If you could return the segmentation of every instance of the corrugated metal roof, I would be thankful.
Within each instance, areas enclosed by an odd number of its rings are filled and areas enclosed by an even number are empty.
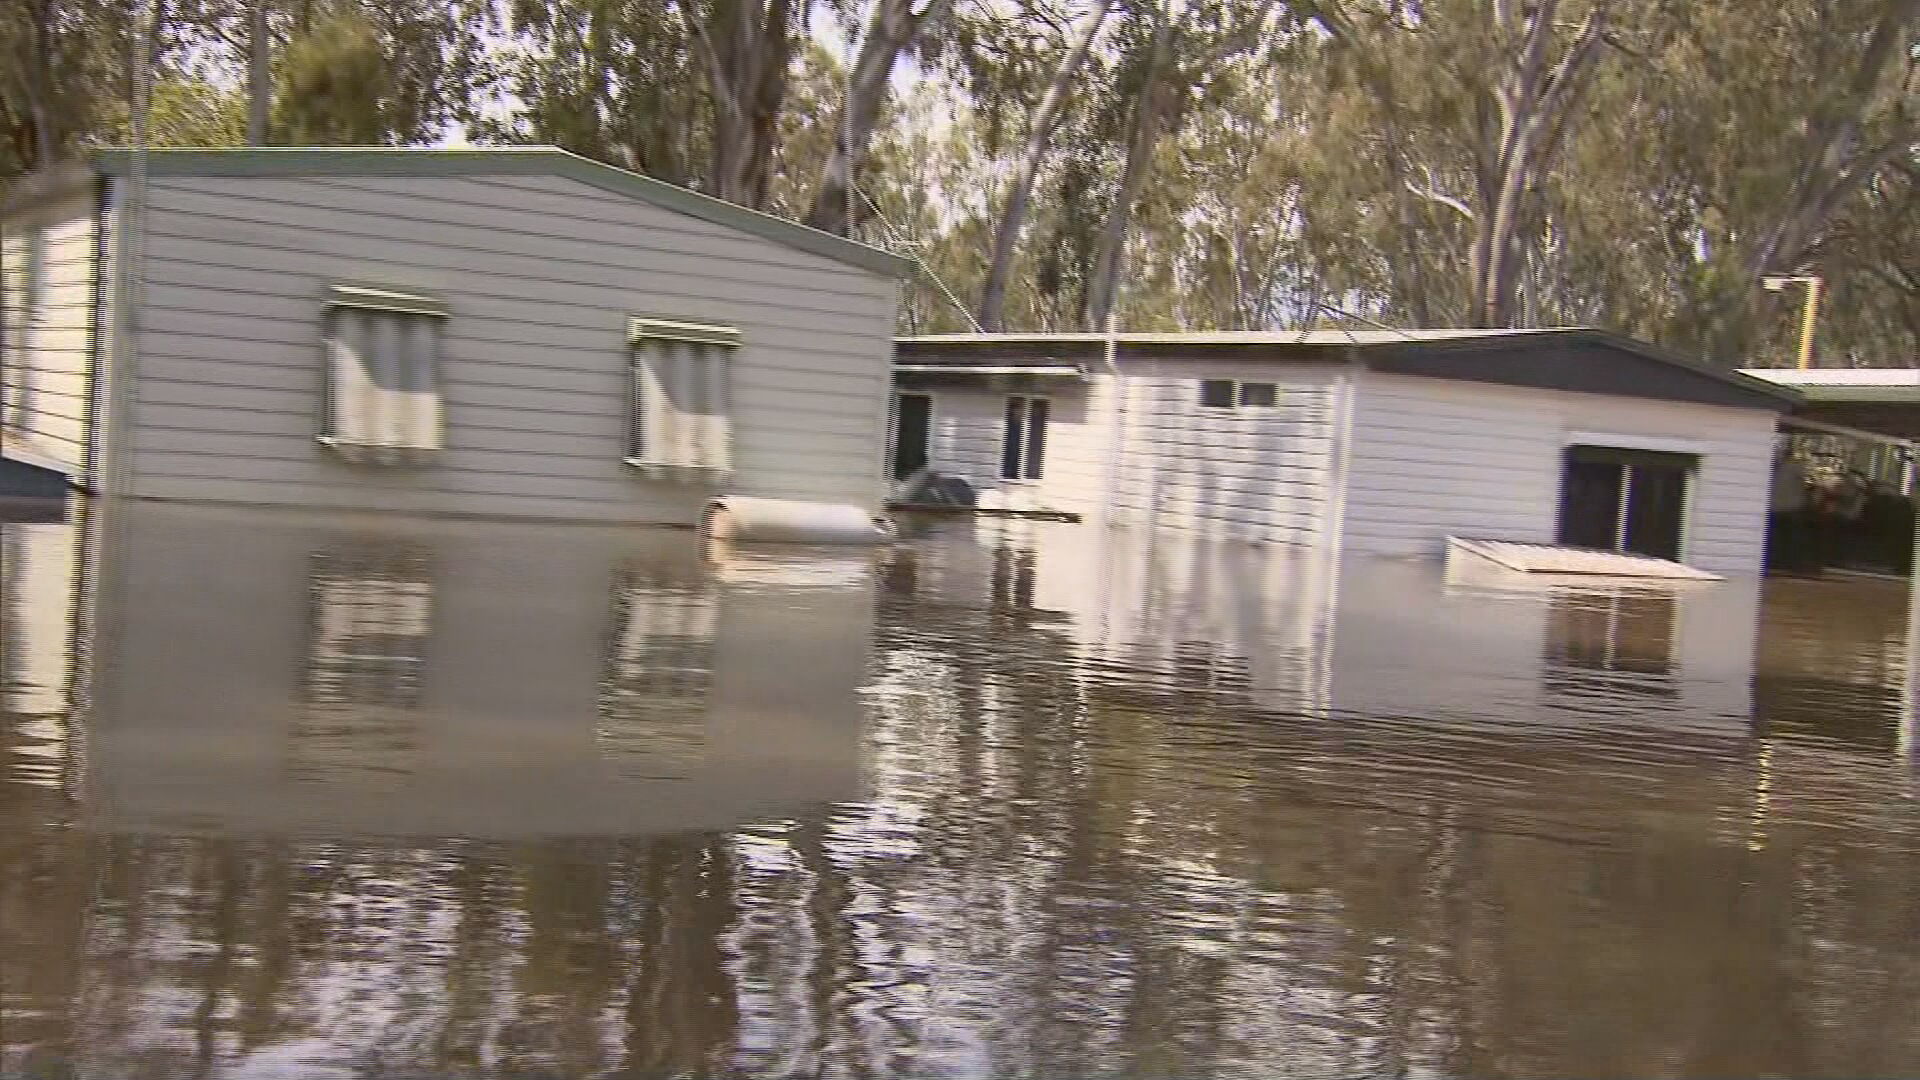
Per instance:
[[[1748,368],[1740,371],[1744,375],[1797,391],[1813,402],[1920,402],[1920,368],[1826,368],[1794,369]]]
[[[877,273],[898,277],[911,272],[911,261],[870,246],[568,152],[554,145],[450,149],[427,147],[335,147],[159,148],[145,151],[145,167],[150,175],[262,176],[424,176],[557,175]],[[86,159],[97,172],[124,176],[132,166],[134,151],[124,149],[93,150]]]

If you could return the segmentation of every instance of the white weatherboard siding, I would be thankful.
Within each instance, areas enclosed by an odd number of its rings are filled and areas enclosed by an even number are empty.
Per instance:
[[[0,281],[4,282],[3,336],[0,340],[0,431],[9,447],[22,447],[77,474],[85,461],[89,332],[94,298],[96,231],[93,196],[86,195],[18,214],[0,225]]]
[[[1113,470],[1111,506],[1115,520],[1233,539],[1303,543],[1320,540],[1327,525],[1334,454],[1334,401],[1339,369],[1332,366],[1287,365],[1172,360],[1127,362],[1117,412],[1121,434],[1102,433],[1118,451],[1119,466]],[[1206,409],[1198,404],[1202,380],[1227,378],[1278,384],[1277,406],[1270,409]]]
[[[152,180],[132,449],[133,494],[147,497],[601,520],[691,522],[710,488],[644,478],[625,465],[630,315],[650,315],[736,327],[744,343],[731,357],[735,493],[878,504],[882,491],[881,466],[895,282],[806,252],[554,176],[280,178],[165,176]],[[315,444],[322,386],[321,307],[328,286],[344,282],[379,285],[433,297],[449,305],[439,368],[447,446],[426,466],[354,467]]]
[[[935,471],[961,477],[976,489],[983,507],[1074,512],[1093,519],[1111,512],[1114,522],[1174,529],[1211,537],[1298,543],[1319,539],[1327,522],[1333,460],[1333,401],[1338,369],[1333,367],[1179,360],[1122,362],[1120,379],[1103,372],[1085,381],[1045,380],[1039,389],[951,387],[907,391],[933,395],[930,465]],[[1011,393],[1042,395],[1052,401],[1042,479],[1035,481],[1007,481],[999,477],[1007,395]],[[1219,410],[1199,406],[1201,381],[1224,378],[1277,383],[1280,393],[1275,408]]]
[[[935,472],[964,479],[975,491],[982,508],[1086,513],[1098,502],[1098,424],[1092,419],[1103,389],[1074,379],[1044,379],[1031,388],[994,389],[982,386],[941,386],[928,389],[906,388],[904,392],[929,395],[933,400],[928,463]],[[1049,413],[1040,480],[1007,480],[1001,474],[1007,397],[1014,394],[1048,399]]]
[[[1036,485],[1002,480],[1000,470],[1006,394],[979,387],[943,387],[925,390],[909,389],[905,392],[926,394],[932,400],[929,442],[929,467],[939,473],[963,479],[974,489],[982,506],[994,508],[1040,509]],[[1050,418],[1048,433],[1051,438],[1057,427]],[[1044,464],[1051,465],[1052,451],[1049,446]]]
[[[1448,535],[1549,542],[1555,540],[1564,447],[1576,441],[1699,453],[1701,460],[1688,507],[1683,562],[1720,574],[1752,574],[1760,572],[1776,416],[1770,411],[1498,386],[1369,373],[1362,378],[1356,403],[1345,534],[1348,549],[1368,554],[1438,556]]]

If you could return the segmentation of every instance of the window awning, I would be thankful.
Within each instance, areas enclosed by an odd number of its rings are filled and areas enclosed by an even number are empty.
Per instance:
[[[444,301],[431,297],[372,286],[337,284],[329,287],[327,302],[329,307],[346,307],[444,318],[450,315],[449,305]]]
[[[905,374],[932,375],[960,375],[983,376],[1010,375],[1073,378],[1085,378],[1088,372],[1081,365],[1067,364],[1042,365],[1008,364],[931,364],[895,363],[894,371]]]
[[[685,343],[733,347],[741,344],[742,334],[738,329],[727,326],[650,317],[634,317],[629,320],[629,342],[635,346],[647,341],[675,341]]]

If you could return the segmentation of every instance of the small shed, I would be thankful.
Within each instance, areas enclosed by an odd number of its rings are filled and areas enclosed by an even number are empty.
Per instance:
[[[897,481],[926,469],[968,480],[985,508],[1072,514],[1261,541],[1334,544],[1344,551],[1394,556],[1439,556],[1449,536],[1566,544],[1650,554],[1721,574],[1753,574],[1761,568],[1777,418],[1798,400],[1791,390],[1687,361],[1641,342],[1591,329],[1456,330],[1183,334],[950,335],[899,340],[890,467]]]
[[[598,521],[690,523],[716,492],[878,505],[899,260],[887,253],[547,147],[105,151],[15,186],[0,213],[0,433],[8,457],[63,470],[84,490],[145,498]]]

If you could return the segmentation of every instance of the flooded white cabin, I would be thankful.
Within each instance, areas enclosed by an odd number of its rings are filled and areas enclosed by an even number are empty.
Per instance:
[[[0,432],[12,474],[54,468],[88,491],[153,499],[554,519],[692,524],[708,496],[725,493],[879,506],[890,350],[900,260],[874,249],[547,147],[446,150],[427,148],[103,151],[13,186],[0,214],[4,331],[0,339]]]
[[[797,559],[753,551],[712,565],[689,534],[667,531],[121,503],[85,503],[73,522],[0,528],[10,570],[0,591],[0,710],[31,717],[85,717],[86,745],[62,747],[60,723],[49,728],[48,775],[87,789],[103,824],[116,830],[278,834],[349,830],[386,836],[453,835],[494,838],[662,834],[713,827],[861,795],[862,701],[873,635],[872,552],[841,549]]]
[[[1059,513],[1260,542],[1328,544],[1356,554],[1439,556],[1450,536],[1572,545],[1652,555],[1720,574],[1755,574],[1761,566],[1776,420],[1798,400],[1792,391],[1676,358],[1651,346],[1599,330],[1465,330],[1093,335],[952,335],[898,340],[890,466],[897,483],[929,471],[965,480],[984,509]]]

